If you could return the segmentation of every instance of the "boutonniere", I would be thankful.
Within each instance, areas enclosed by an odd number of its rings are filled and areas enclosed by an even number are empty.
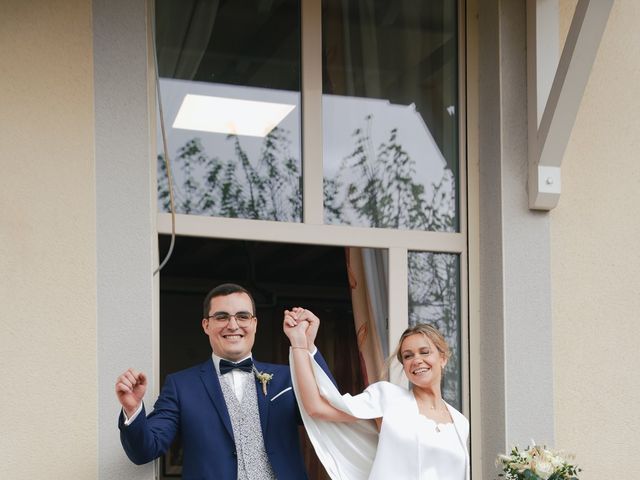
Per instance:
[[[260,372],[256,369],[254,367],[254,373],[256,378],[261,382],[263,394],[266,396],[267,394],[267,387],[268,383],[272,380],[273,376],[273,374],[265,372]]]

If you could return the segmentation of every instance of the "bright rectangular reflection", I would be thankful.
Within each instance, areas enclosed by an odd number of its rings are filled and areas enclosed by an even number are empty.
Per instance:
[[[264,137],[283,121],[286,116],[294,109],[295,105],[210,96],[186,94],[180,107],[172,128],[218,133],[260,137]]]

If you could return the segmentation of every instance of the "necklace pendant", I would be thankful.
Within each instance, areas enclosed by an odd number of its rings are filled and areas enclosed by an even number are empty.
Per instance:
[[[441,430],[440,429],[438,425],[436,425],[435,430],[436,432],[440,433]]]

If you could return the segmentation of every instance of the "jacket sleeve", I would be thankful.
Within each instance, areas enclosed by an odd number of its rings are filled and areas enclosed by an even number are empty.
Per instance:
[[[120,413],[119,426],[121,443],[129,459],[134,463],[140,465],[149,462],[162,455],[167,451],[179,428],[180,405],[174,381],[171,376],[168,376],[151,414],[147,416],[144,408],[130,425],[124,425],[124,415]]]

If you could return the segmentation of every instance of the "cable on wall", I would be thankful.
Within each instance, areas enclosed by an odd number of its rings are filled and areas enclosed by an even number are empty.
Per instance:
[[[160,87],[160,81],[157,54],[156,39],[156,28],[155,15],[154,13],[152,24],[152,43],[156,89],[156,93],[159,115],[164,156],[163,157],[167,174],[169,193],[171,221],[171,239],[169,249],[164,258],[157,268],[153,273],[154,276],[159,273],[162,268],[166,265],[173,252],[176,237],[175,230],[175,222],[176,224],[173,188],[173,177],[171,171],[171,164],[169,156],[164,119]]]

